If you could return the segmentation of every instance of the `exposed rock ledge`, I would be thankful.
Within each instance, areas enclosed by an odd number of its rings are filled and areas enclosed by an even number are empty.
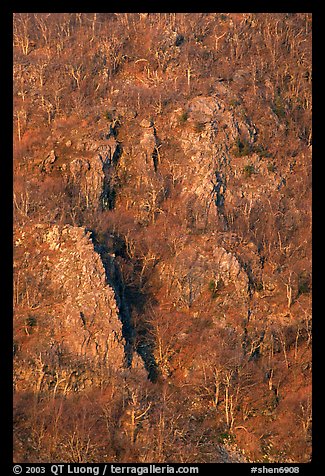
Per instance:
[[[21,322],[25,322],[29,315],[36,316],[34,333],[41,329],[40,336],[48,340],[37,341],[41,351],[46,353],[50,345],[55,348],[59,347],[74,355],[100,362],[115,369],[123,367],[124,351],[124,340],[122,336],[122,326],[118,316],[118,310],[113,289],[106,282],[105,271],[99,255],[94,250],[90,235],[83,227],[37,225],[17,232],[14,237],[16,246],[15,255],[16,264],[15,276],[23,267],[26,280],[25,296],[27,290],[28,298]]]

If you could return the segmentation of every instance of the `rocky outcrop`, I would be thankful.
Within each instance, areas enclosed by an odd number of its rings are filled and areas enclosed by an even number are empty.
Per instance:
[[[143,119],[140,124],[140,125],[143,130],[142,137],[140,141],[141,154],[144,156],[145,164],[149,165],[153,162],[154,170],[157,171],[158,160],[159,154],[158,150],[159,148],[160,142],[158,139],[154,125],[151,120]]]
[[[234,297],[243,303],[247,300],[249,293],[249,278],[246,271],[243,266],[237,258],[234,252],[228,251],[223,247],[219,245],[215,239],[210,240],[207,242],[198,238],[194,241],[189,241],[177,255],[177,259],[169,266],[164,266],[161,272],[165,275],[172,276],[171,295],[173,298],[180,306],[185,305],[191,307],[195,302],[199,302],[202,297],[202,293],[206,292],[208,289],[212,290],[212,282],[214,291],[229,286],[229,293],[233,288]]]
[[[217,284],[221,280],[226,285],[232,282],[234,283],[236,290],[239,295],[247,296],[249,288],[248,289],[249,281],[247,274],[243,268],[234,254],[227,252],[224,248],[220,247],[216,247],[213,253],[213,256],[215,260],[215,280]]]
[[[80,193],[86,207],[98,207],[100,203],[100,198],[102,193],[105,176],[103,170],[103,163],[101,159],[101,155],[98,153],[89,159],[85,157],[75,158],[67,165],[66,164],[63,170],[63,175],[67,183],[76,190],[77,195]]]
[[[52,171],[53,165],[57,159],[57,157],[55,151],[52,149],[44,160],[41,162],[40,167],[41,171],[44,172],[48,173]]]
[[[143,119],[140,123],[140,126],[143,128],[147,129],[153,127],[153,123],[152,121],[147,119]]]
[[[111,180],[113,175],[121,153],[121,146],[114,136],[110,135],[105,141],[89,141],[86,148],[88,150],[78,157],[72,159],[68,164],[64,164],[63,175],[67,183],[72,187],[79,191],[86,207],[87,208],[91,207],[96,208],[100,207],[105,208],[112,208],[110,205],[112,201],[113,187]]]
[[[216,174],[227,176],[231,173],[231,163],[230,152],[238,137],[244,138],[250,144],[254,144],[256,133],[256,127],[234,110],[230,109],[226,102],[220,97],[206,97],[200,96],[191,100],[186,107],[188,115],[187,122],[190,126],[181,128],[179,140],[185,155],[189,158],[191,166],[185,179],[190,185],[192,191],[204,202],[210,201],[213,196],[211,191],[216,183]],[[226,87],[222,85],[222,92],[221,96],[225,96]],[[221,195],[225,192],[225,184],[223,180],[223,188]],[[176,125],[173,119],[171,124]]]
[[[64,355],[69,355],[70,365],[79,361],[88,362],[90,366],[101,366],[118,371],[124,367],[124,342],[118,308],[113,289],[107,282],[104,268],[100,257],[95,251],[89,233],[82,228],[69,226],[64,227],[43,225],[38,225],[34,228],[26,228],[23,233],[17,232],[15,237],[16,251],[15,273],[17,286],[21,286],[17,278],[23,268],[25,279],[24,289],[20,289],[22,304],[18,306],[15,322],[21,327],[17,332],[21,337],[20,345],[26,346],[32,354],[36,351],[53,371]],[[36,350],[29,346],[37,333]],[[32,381],[24,382],[24,386],[33,385]]]
[[[188,105],[189,120],[196,121],[203,123],[209,123],[212,119],[216,112],[221,109],[221,105],[215,98],[211,97],[198,96],[190,101]]]
[[[52,264],[48,272],[49,280],[56,290],[60,291],[66,296],[63,309],[64,315],[62,320],[67,332],[73,331],[74,338],[71,345],[76,353],[86,353],[93,356],[97,356],[102,359],[107,359],[110,350],[118,359],[119,352],[116,352],[122,342],[120,322],[118,318],[118,311],[113,290],[106,282],[104,267],[98,254],[94,252],[94,248],[90,237],[90,233],[81,228],[66,226],[60,229],[57,225],[43,233],[43,244],[51,250],[57,251],[57,256],[52,256]]]

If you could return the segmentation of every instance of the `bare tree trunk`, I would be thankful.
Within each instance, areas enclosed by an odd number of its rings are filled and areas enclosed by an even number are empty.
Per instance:
[[[226,420],[227,426],[229,429],[229,390],[227,385],[225,388],[225,408]]]

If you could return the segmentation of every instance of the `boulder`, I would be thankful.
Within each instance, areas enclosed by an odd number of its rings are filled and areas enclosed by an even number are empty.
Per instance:
[[[57,157],[54,150],[52,149],[45,159],[43,161],[41,164],[41,170],[47,173],[51,171],[53,167],[54,162],[57,160]]]
[[[196,122],[203,123],[207,123],[211,121],[216,111],[220,110],[221,108],[220,104],[212,97],[208,97],[200,96],[193,99],[189,104],[188,108],[190,119]]]
[[[144,128],[149,128],[153,127],[153,123],[152,120],[144,119],[140,122],[140,126]]]

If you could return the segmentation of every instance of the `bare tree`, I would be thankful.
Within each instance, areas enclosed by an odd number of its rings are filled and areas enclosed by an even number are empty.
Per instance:
[[[14,16],[13,30],[14,40],[14,45],[20,48],[23,54],[26,56],[29,54],[31,46],[30,29],[30,23],[31,19],[30,14],[24,13],[15,13]]]

